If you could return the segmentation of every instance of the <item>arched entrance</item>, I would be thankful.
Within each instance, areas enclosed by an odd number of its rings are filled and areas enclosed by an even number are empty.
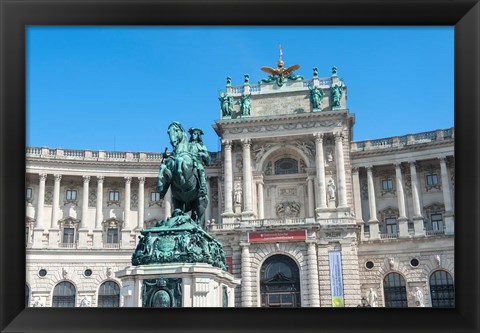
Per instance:
[[[298,266],[292,259],[285,255],[275,255],[268,258],[261,267],[260,276],[261,307],[301,307],[300,286],[300,279]]]

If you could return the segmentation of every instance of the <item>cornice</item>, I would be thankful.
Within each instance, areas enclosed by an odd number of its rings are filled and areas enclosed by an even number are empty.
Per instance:
[[[439,147],[445,147],[452,146],[454,149],[454,140],[445,140],[443,141],[437,141],[426,143],[409,145],[401,147],[396,147],[377,149],[368,150],[364,151],[360,151],[350,152],[351,161],[358,158],[377,156],[391,155],[413,151],[431,150],[432,148]]]
[[[233,119],[221,119],[216,121],[216,124],[222,127],[236,127],[240,124],[254,124],[263,123],[282,122],[294,120],[305,120],[323,118],[328,118],[337,119],[341,117],[342,120],[350,116],[354,117],[353,114],[350,114],[348,109],[340,109],[342,110],[329,111],[311,112],[307,113],[291,114],[274,115],[253,117],[248,117]]]

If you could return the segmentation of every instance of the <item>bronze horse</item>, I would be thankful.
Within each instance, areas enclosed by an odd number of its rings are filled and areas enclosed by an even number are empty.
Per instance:
[[[202,226],[204,214],[208,204],[208,194],[200,191],[201,185],[200,175],[198,165],[202,163],[197,156],[189,151],[189,144],[186,133],[181,124],[177,122],[172,122],[168,128],[168,133],[173,150],[171,154],[167,156],[164,155],[164,159],[160,167],[157,182],[157,189],[162,199],[171,186],[172,202],[175,209],[180,209],[185,212],[192,211],[191,217],[198,225]]]

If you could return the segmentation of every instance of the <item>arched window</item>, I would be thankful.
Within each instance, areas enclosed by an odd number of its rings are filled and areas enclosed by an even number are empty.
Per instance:
[[[119,307],[120,299],[120,289],[117,283],[112,281],[106,281],[101,285],[99,289],[98,302],[98,307]]]
[[[430,290],[432,303],[432,307],[439,307],[448,308],[455,307],[455,299],[454,286],[452,276],[448,272],[441,270],[433,272],[430,278]]]
[[[385,276],[384,281],[384,289],[385,307],[408,307],[406,287],[404,278],[400,274],[392,272]]]
[[[63,281],[56,285],[54,289],[52,307],[75,307],[76,291],[75,286],[71,283],[67,281]]]
[[[29,306],[29,302],[30,290],[28,285],[26,283],[25,288],[25,307],[28,307]]]
[[[262,266],[260,274],[261,307],[301,307],[300,288],[300,283],[299,270],[297,265],[290,257],[283,255],[274,255],[266,260]]]
[[[279,175],[284,174],[294,174],[298,173],[298,161],[294,159],[290,158],[283,158],[281,159],[276,161],[275,164],[275,174]]]

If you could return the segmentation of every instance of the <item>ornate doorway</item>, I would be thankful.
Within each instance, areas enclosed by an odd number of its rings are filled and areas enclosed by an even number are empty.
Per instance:
[[[261,303],[262,307],[301,307],[299,270],[297,265],[290,257],[283,255],[274,255],[266,260],[262,266],[260,273],[260,281]]]

